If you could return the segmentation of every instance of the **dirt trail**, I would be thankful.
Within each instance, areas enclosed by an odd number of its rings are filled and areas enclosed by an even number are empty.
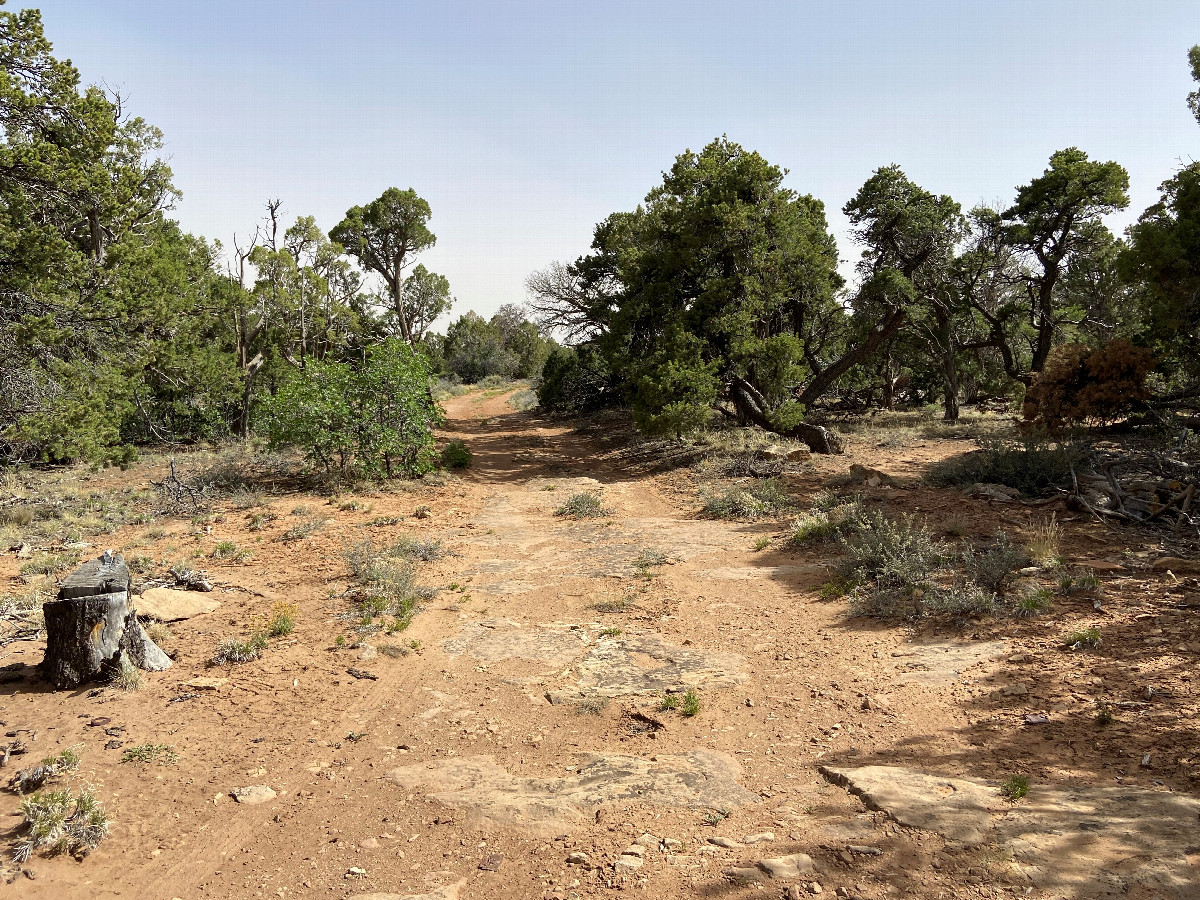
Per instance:
[[[0,887],[0,895],[40,898],[354,897],[569,898],[639,887],[655,898],[777,896],[793,884],[864,897],[1077,896],[1112,889],[1149,897],[1133,876],[1146,849],[1093,845],[1084,827],[1067,864],[1028,820],[999,830],[993,847],[989,829],[1007,816],[1002,801],[969,808],[970,834],[939,828],[936,815],[904,805],[966,790],[942,777],[926,784],[919,773],[995,779],[1013,766],[1010,747],[987,744],[968,699],[1015,683],[1012,645],[988,635],[916,640],[904,629],[846,620],[843,604],[818,598],[829,573],[819,555],[753,548],[771,527],[696,518],[686,475],[645,476],[603,459],[590,439],[509,407],[505,396],[470,394],[447,403],[449,436],[467,439],[475,464],[460,481],[427,496],[379,495],[369,515],[339,516],[327,531],[297,545],[269,545],[256,565],[220,571],[220,610],[174,627],[184,654],[136,695],[51,695],[27,682],[3,696],[7,727],[39,728],[38,748],[84,743],[84,774],[114,812],[114,834],[90,860],[34,859],[34,877]],[[370,643],[419,641],[419,650],[397,658],[334,645],[346,576],[337,550],[380,514],[410,515],[417,504],[430,505],[433,515],[370,532],[386,540],[412,534],[440,540],[453,554],[421,567],[420,580],[443,589],[401,636]],[[259,661],[226,670],[204,669],[211,645],[282,598],[301,603],[301,627]],[[125,727],[126,742],[170,742],[182,756],[172,767],[120,765],[94,716]],[[1195,872],[1182,848],[1170,843],[1167,862],[1146,891],[1185,890]],[[553,514],[569,494],[600,490],[609,515],[578,521]],[[946,509],[954,501],[915,489],[895,496],[896,508]],[[234,804],[229,790],[267,784],[278,796],[260,805]],[[821,460],[798,486],[812,492],[847,460]],[[661,696],[699,695],[697,715],[658,709]],[[914,784],[913,794],[872,799],[890,782]],[[193,677],[226,677],[216,691],[185,687]],[[893,461],[898,476],[922,461],[911,454]],[[15,658],[37,663],[35,648],[17,648]]]

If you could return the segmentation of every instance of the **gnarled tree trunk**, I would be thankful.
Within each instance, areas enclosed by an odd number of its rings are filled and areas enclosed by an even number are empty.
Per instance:
[[[813,452],[825,454],[839,454],[844,452],[843,442],[836,434],[820,426],[802,422],[785,431],[779,431],[771,425],[764,410],[766,403],[760,392],[752,385],[743,379],[735,378],[730,385],[730,393],[740,422],[749,422],[770,431],[798,439],[807,445]]]
[[[47,645],[43,668],[44,675],[59,689],[73,688],[88,681],[109,678],[120,671],[123,660],[133,666],[152,671],[161,671],[171,666],[171,660],[145,633],[129,603],[131,578],[127,567],[121,555],[106,551],[102,556],[83,565],[63,581],[57,599],[43,604],[47,635]]]

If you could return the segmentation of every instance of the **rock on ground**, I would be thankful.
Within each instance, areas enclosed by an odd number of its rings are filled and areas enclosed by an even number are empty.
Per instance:
[[[1196,845],[1200,800],[1164,791],[1122,786],[1053,786],[1033,784],[1025,798],[1014,804],[1001,797],[996,783],[970,778],[951,778],[889,765],[844,769],[821,767],[821,773],[863,799],[868,807],[885,811],[900,824],[929,830],[966,845],[1002,844],[1035,887],[1065,891],[1071,896],[1086,897],[1107,891],[1123,894],[1139,886],[1163,897],[1195,897],[1196,871],[1186,858]]]
[[[678,755],[659,754],[653,760],[612,754],[584,754],[585,762],[573,776],[548,778],[521,777],[509,773],[487,755],[451,759],[434,769],[423,763],[391,770],[387,779],[406,790],[425,789],[434,799],[464,811],[479,824],[522,827],[535,832],[559,834],[594,820],[594,808],[605,803],[628,800],[695,809],[734,808],[758,801],[758,796],[738,784],[742,769],[734,757],[715,751],[696,749]]]

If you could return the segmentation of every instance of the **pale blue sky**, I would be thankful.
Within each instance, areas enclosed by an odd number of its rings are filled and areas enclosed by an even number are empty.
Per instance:
[[[1156,187],[1184,160],[1200,155],[1200,133],[1184,102],[1191,83],[1185,51],[1200,40],[1200,2],[1086,0],[1082,2],[719,2],[383,2],[111,0],[10,0],[8,9],[38,4],[57,54],[72,59],[86,79],[121,90],[131,111],[162,128],[182,200],[176,212],[186,230],[224,241],[252,230],[268,197],[282,198],[287,219],[311,213],[327,231],[350,206],[370,201],[389,186],[414,189],[431,203],[438,244],[421,261],[449,277],[458,307],[489,314],[502,303],[523,301],[525,276],[555,259],[571,260],[586,250],[598,219],[637,204],[681,150],[698,148],[722,133],[789,170],[788,186],[823,199],[848,269],[858,253],[847,240],[841,208],[876,167],[894,162],[930,191],[950,193],[964,205],[1009,201],[1015,186],[1042,172],[1051,151],[1072,145],[1129,168],[1134,205],[1111,223],[1120,230],[1157,196]]]

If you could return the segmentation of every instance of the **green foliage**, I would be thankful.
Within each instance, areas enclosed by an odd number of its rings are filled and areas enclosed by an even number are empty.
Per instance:
[[[474,312],[468,312],[450,325],[441,344],[445,370],[469,384],[479,383],[492,375],[506,380],[532,378],[541,371],[555,344],[542,335],[536,325],[526,320],[523,312],[519,307],[510,304],[501,307],[491,320],[485,320]]]
[[[305,370],[294,373],[264,405],[262,420],[271,448],[299,447],[325,472],[367,477],[417,476],[431,469],[436,459],[432,429],[442,418],[429,393],[426,359],[398,341],[392,339],[368,350],[362,363],[311,362]]]
[[[536,390],[538,403],[542,409],[553,414],[578,415],[600,409],[612,403],[615,397],[614,380],[603,357],[594,345],[586,345],[575,348],[557,347],[546,358]]]
[[[53,853],[69,853],[76,856],[86,855],[96,848],[108,833],[109,821],[102,806],[90,791],[82,790],[76,795],[65,789],[58,791],[39,792],[23,799],[20,809],[23,820],[21,827],[24,833],[19,840],[13,853],[14,863],[25,863],[36,850],[43,849]]]
[[[267,635],[265,631],[257,630],[243,638],[230,638],[225,640],[220,644],[211,661],[211,665],[240,664],[258,659],[268,646]]]
[[[1000,794],[1007,799],[1013,802],[1020,800],[1028,794],[1029,786],[1029,780],[1027,776],[1011,776],[1003,782],[1000,787]]]
[[[995,483],[1014,488],[1027,496],[1036,496],[1053,487],[1067,485],[1070,481],[1072,466],[1078,467],[1086,458],[1086,449],[1080,445],[1067,442],[1051,443],[1038,434],[1027,434],[1017,441],[999,439],[982,441],[980,449],[958,457],[952,457],[934,464],[928,471],[926,479],[930,484],[940,487],[969,485],[975,483]]]
[[[684,695],[679,707],[680,714],[686,717],[695,717],[700,711],[701,703],[699,695],[694,689],[689,689]]]
[[[795,499],[778,478],[755,479],[744,485],[728,487],[716,494],[702,493],[702,509],[704,514],[713,518],[751,520],[776,516],[795,506]]]
[[[1090,649],[1097,649],[1102,643],[1100,630],[1096,627],[1087,627],[1067,634],[1063,640],[1063,646],[1071,650]]]
[[[464,469],[470,467],[472,463],[473,455],[470,450],[462,440],[452,440],[441,450],[440,461],[443,468],[458,469]]]
[[[273,606],[271,617],[267,620],[266,629],[268,636],[273,637],[285,636],[291,633],[295,628],[298,617],[298,604],[278,601]]]
[[[160,765],[169,765],[178,761],[180,757],[172,746],[164,744],[145,743],[128,748],[124,750],[121,758],[122,762],[156,763]]]
[[[578,519],[602,517],[610,513],[604,506],[600,494],[593,492],[581,492],[573,494],[555,510],[554,515]]]
[[[972,580],[993,593],[1000,593],[1009,575],[1029,562],[1029,554],[1022,549],[1014,546],[1003,532],[998,531],[993,543],[980,549],[969,547],[962,551],[962,565]]]

